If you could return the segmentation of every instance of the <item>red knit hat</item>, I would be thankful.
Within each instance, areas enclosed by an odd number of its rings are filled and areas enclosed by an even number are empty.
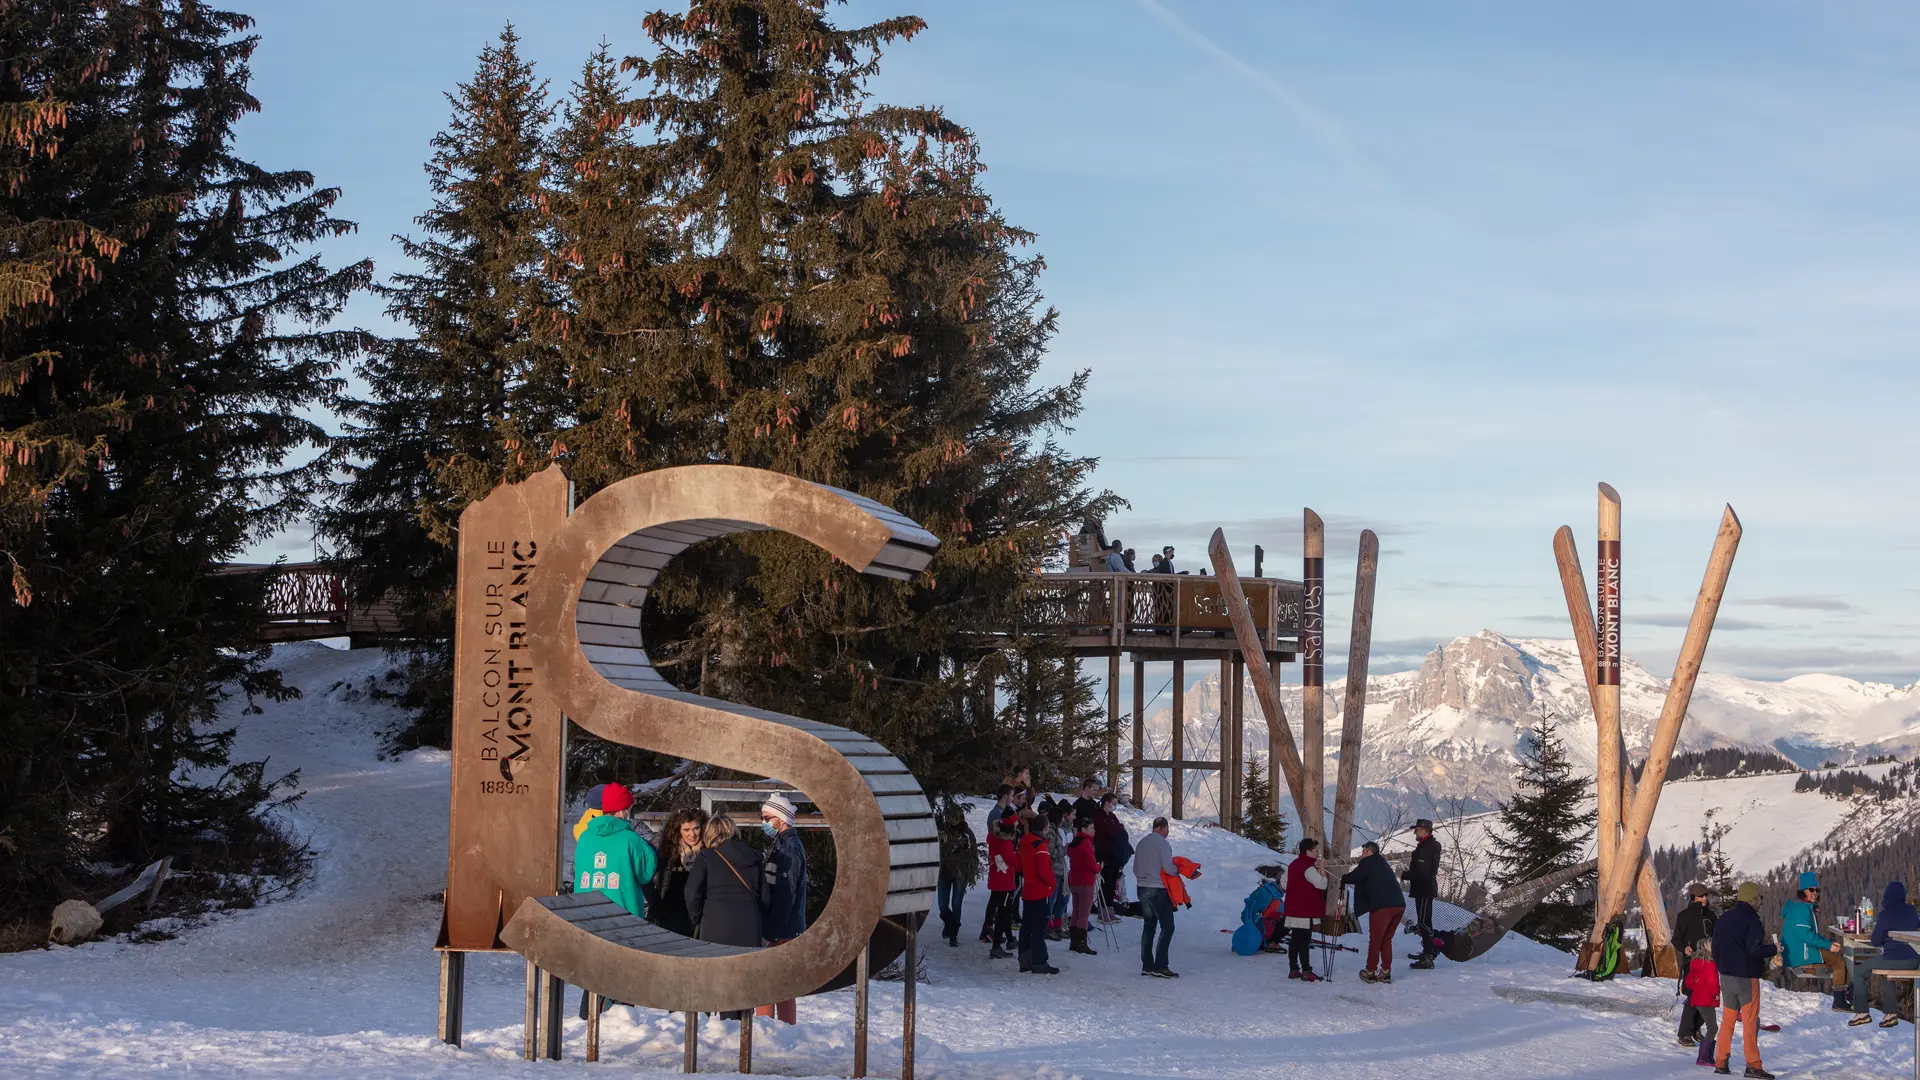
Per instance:
[[[630,809],[635,802],[630,790],[625,785],[609,783],[602,790],[601,809],[606,814],[614,814]]]

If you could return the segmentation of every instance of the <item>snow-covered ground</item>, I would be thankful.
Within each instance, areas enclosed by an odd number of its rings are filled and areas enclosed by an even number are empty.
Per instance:
[[[383,669],[380,653],[284,646],[277,659],[306,697],[239,718],[238,753],[301,769],[306,796],[289,817],[321,852],[313,882],[292,899],[229,916],[160,944],[112,943],[0,956],[0,1077],[144,1076],[159,1069],[220,1077],[299,1076],[333,1077],[663,1075],[679,1067],[680,1023],[655,1012],[615,1009],[603,1028],[603,1062],[582,1063],[583,1025],[570,1019],[564,1064],[519,1061],[522,966],[514,957],[475,956],[469,965],[466,1047],[456,1050],[432,1040],[437,964],[431,949],[445,864],[446,755],[423,751],[385,762],[376,755],[378,729],[392,714],[351,687]],[[1629,978],[1600,986],[1568,979],[1566,956],[1513,937],[1473,963],[1398,973],[1391,987],[1360,984],[1355,955],[1342,955],[1333,981],[1312,986],[1288,981],[1278,956],[1234,957],[1227,935],[1268,851],[1204,825],[1175,824],[1174,849],[1204,864],[1192,910],[1180,912],[1172,956],[1178,982],[1138,976],[1136,921],[1122,921],[1112,946],[1096,932],[1097,958],[1054,952],[1060,976],[1022,976],[974,943],[985,895],[969,896],[961,949],[939,942],[936,921],[922,940],[930,975],[920,992],[921,1077],[1266,1077],[1315,1073],[1354,1080],[1633,1079],[1698,1075],[1691,1053],[1672,1045],[1671,985]],[[1846,1029],[1819,997],[1767,992],[1762,1011],[1785,1029],[1762,1040],[1768,1068],[1784,1076],[1885,1079],[1912,1075],[1911,1030]],[[799,1028],[756,1031],[756,1071],[799,1076],[844,1075],[850,1068],[851,994],[844,992],[804,1000]],[[897,1075],[900,983],[874,984],[872,1074]],[[736,1035],[712,1018],[702,1028],[704,1067],[731,1070]]]

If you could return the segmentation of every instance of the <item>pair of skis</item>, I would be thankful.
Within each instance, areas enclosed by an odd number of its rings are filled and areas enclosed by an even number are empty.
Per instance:
[[[1743,531],[1732,506],[1726,506],[1638,786],[1632,778],[1620,724],[1621,624],[1621,499],[1615,488],[1599,484],[1598,524],[1597,613],[1591,608],[1571,528],[1562,526],[1554,536],[1553,547],[1595,717],[1598,738],[1596,775],[1598,812],[1596,849],[1599,883],[1594,925],[1579,961],[1583,969],[1590,967],[1608,922],[1625,909],[1628,893],[1637,889],[1657,969],[1664,977],[1678,977],[1678,966],[1659,884],[1652,872],[1648,833]]]

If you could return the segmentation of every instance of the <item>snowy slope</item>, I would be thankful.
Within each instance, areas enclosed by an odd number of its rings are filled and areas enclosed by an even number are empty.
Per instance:
[[[518,1060],[522,966],[512,957],[476,957],[470,966],[467,1045],[458,1051],[432,1041],[436,964],[431,948],[444,869],[447,761],[432,752],[380,761],[375,733],[391,716],[348,685],[379,672],[379,653],[340,653],[313,646],[283,646],[277,657],[307,697],[241,718],[239,751],[301,768],[307,795],[290,817],[321,851],[314,882],[295,898],[227,917],[159,945],[112,943],[0,956],[0,1077],[144,1077],[162,1069],[215,1077],[666,1076],[679,1065],[679,1021],[641,1010],[616,1009],[607,1019],[602,1063],[581,1062],[582,1024],[568,1020],[566,1063],[527,1064]],[[967,897],[965,947],[950,950],[929,931],[922,940],[930,972],[920,991],[921,1077],[1260,1077],[1336,1073],[1344,1080],[1615,1079],[1695,1076],[1692,1055],[1671,1046],[1670,985],[1629,979],[1597,986],[1568,981],[1566,957],[1515,938],[1474,963],[1399,974],[1391,987],[1358,984],[1352,955],[1341,957],[1334,982],[1311,986],[1286,981],[1276,956],[1232,957],[1226,934],[1267,850],[1204,825],[1176,823],[1174,848],[1205,865],[1192,910],[1180,912],[1173,956],[1179,982],[1141,979],[1134,949],[1139,923],[1123,921],[1113,948],[1096,932],[1097,958],[1055,952],[1061,976],[1021,976],[971,941],[985,907],[981,891]],[[1845,1030],[1815,997],[1767,993],[1764,1010],[1786,1030],[1765,1043],[1768,1066],[1782,1073],[1856,1080],[1908,1076],[1907,1034]],[[756,1032],[757,1071],[799,1076],[844,1075],[849,1067],[850,993],[806,999],[799,1028]],[[874,984],[873,1075],[898,1071],[899,984]],[[702,1028],[704,1066],[731,1069],[734,1033],[711,1017]]]

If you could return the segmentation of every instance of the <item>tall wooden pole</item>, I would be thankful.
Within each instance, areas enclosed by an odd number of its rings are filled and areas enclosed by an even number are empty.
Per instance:
[[[1233,782],[1232,807],[1235,830],[1244,822],[1244,787],[1245,753],[1244,724],[1245,720],[1244,659],[1235,653],[1231,660],[1232,693],[1230,697],[1233,721],[1232,757],[1233,761]]]
[[[1605,885],[1596,906],[1596,923],[1589,940],[1590,947],[1598,944],[1607,921],[1624,909],[1627,890],[1637,871],[1637,864],[1646,842],[1661,790],[1675,748],[1742,533],[1740,522],[1729,505],[1724,514],[1649,750],[1642,779],[1624,824],[1624,835],[1617,849],[1620,873]]]
[[[1141,764],[1144,754],[1144,709],[1145,705],[1144,684],[1144,661],[1136,654],[1133,664],[1133,717],[1130,803],[1136,809],[1143,809],[1143,768]]]
[[[1184,724],[1184,660],[1176,654],[1172,662],[1173,672],[1172,678],[1171,763],[1171,804],[1170,817],[1177,820],[1184,818],[1184,802],[1185,796],[1183,763],[1185,755]]]
[[[1346,859],[1352,849],[1353,814],[1357,797],[1378,558],[1378,540],[1373,530],[1363,530],[1360,536],[1346,681],[1342,712],[1342,726],[1331,841],[1327,854],[1329,858]]]
[[[1302,750],[1305,784],[1302,835],[1324,842],[1325,838],[1324,655],[1325,559],[1324,527],[1320,516],[1310,509],[1303,510],[1303,573],[1304,595],[1301,649],[1303,703],[1302,712]],[[1332,854],[1323,847],[1322,858]]]
[[[1279,661],[1268,662],[1222,531],[1217,528],[1209,541],[1209,552],[1222,598],[1231,619],[1240,651],[1245,660],[1267,726],[1269,739],[1269,773],[1276,761],[1298,815],[1304,820],[1302,793],[1305,787],[1301,757],[1278,694]],[[1275,810],[1279,809],[1279,781],[1273,782]]]
[[[1232,793],[1233,764],[1231,747],[1232,739],[1231,680],[1233,667],[1230,653],[1222,653],[1219,663],[1220,669],[1218,703],[1218,751],[1219,769],[1217,773],[1217,819],[1220,826],[1229,830],[1234,829]]]
[[[1267,769],[1269,784],[1271,808],[1277,816],[1282,812],[1282,793],[1287,791],[1289,800],[1293,789],[1290,783],[1284,784],[1280,781],[1286,778],[1284,771],[1286,756],[1281,749],[1283,734],[1290,744],[1291,738],[1290,733],[1282,731],[1271,718],[1277,714],[1284,724],[1284,712],[1268,713],[1263,703],[1263,716],[1267,717],[1268,744]],[[1282,684],[1283,666],[1281,660],[1275,659],[1268,662],[1266,669],[1269,684],[1273,688],[1273,695],[1277,703],[1278,687]],[[1259,695],[1260,680],[1256,674],[1252,680],[1256,689],[1256,700],[1260,700]],[[1276,780],[1274,770],[1277,762],[1284,768],[1280,778]],[[1255,662],[1249,661],[1251,671]]]
[[[1585,683],[1596,712],[1598,695],[1596,680],[1597,652],[1595,622],[1572,530],[1563,526],[1555,535],[1554,550],[1572,627],[1582,662]],[[1678,959],[1672,944],[1671,926],[1658,880],[1653,870],[1650,845],[1643,847],[1636,885],[1649,945],[1654,954],[1657,973],[1663,977],[1679,977]],[[1622,737],[1615,747],[1620,764],[1622,800],[1629,802],[1635,797],[1636,790]],[[1592,957],[1583,953],[1581,967],[1591,967]]]
[[[1121,723],[1121,692],[1120,688],[1121,656],[1120,650],[1115,649],[1109,654],[1107,670],[1108,720],[1108,749],[1106,782],[1109,789],[1117,784],[1119,768],[1119,743]]]
[[[1596,773],[1597,807],[1596,854],[1600,892],[1611,886],[1616,868],[1616,851],[1622,817],[1621,786],[1622,761],[1612,749],[1621,739],[1620,713],[1621,637],[1621,502],[1617,491],[1603,482],[1598,487],[1597,645],[1595,711],[1598,751]]]

